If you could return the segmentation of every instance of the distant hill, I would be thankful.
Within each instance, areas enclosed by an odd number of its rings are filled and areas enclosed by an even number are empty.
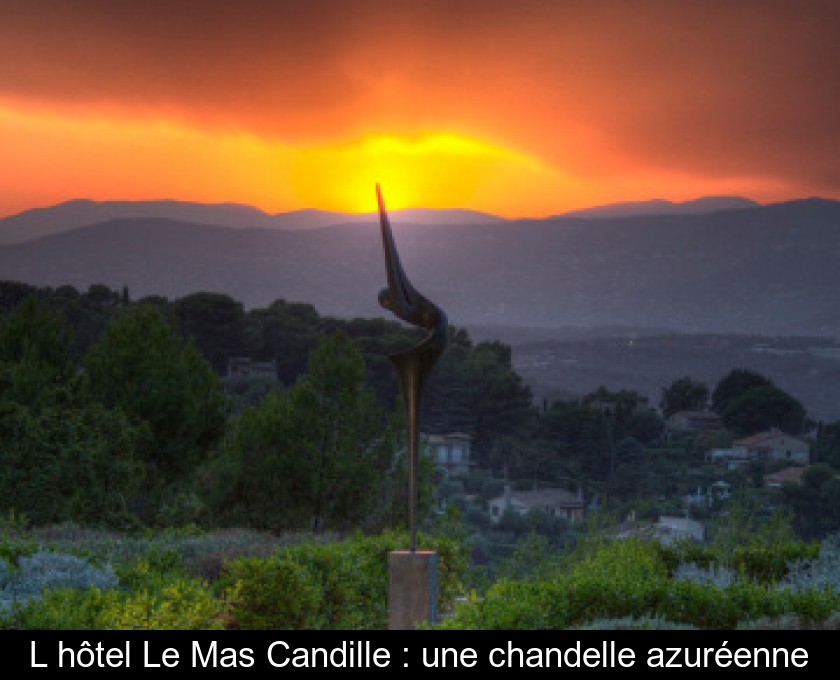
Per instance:
[[[563,217],[541,220],[501,220],[458,224],[423,224],[393,220],[395,237],[406,270],[415,286],[442,307],[454,325],[497,325],[541,327],[653,327],[682,332],[753,333],[771,335],[840,335],[840,201],[809,199],[776,204],[694,214],[630,216],[621,218]],[[68,284],[84,289],[94,282],[117,288],[127,285],[133,298],[154,294],[175,298],[201,290],[225,292],[250,307],[265,306],[278,298],[311,303],[324,315],[392,318],[377,305],[377,293],[386,282],[378,224],[372,216],[362,221],[309,229],[234,228],[161,218],[116,219],[0,248],[0,278],[53,286]]]
[[[164,219],[233,228],[254,228],[288,230],[309,229],[354,222],[369,222],[378,220],[377,213],[345,213],[308,209],[271,214],[250,206],[232,203],[208,204],[171,200],[145,201],[97,201],[78,199],[43,208],[34,209],[0,219],[0,244],[20,243],[42,237],[104,222],[125,219]],[[440,223],[455,224],[502,222],[503,218],[476,211],[456,209],[442,210],[417,208],[392,211],[392,220],[424,224]]]
[[[103,222],[125,219],[163,219],[234,228],[255,228],[288,230],[311,229],[350,223],[378,221],[376,212],[346,213],[309,209],[270,214],[251,206],[233,203],[207,204],[173,200],[124,201],[98,201],[78,199],[47,207],[33,209],[0,219],[0,245],[18,243]],[[693,214],[745,207],[756,207],[758,203],[737,197],[706,197],[675,204],[661,199],[639,202],[610,204],[567,213],[563,217],[615,217],[663,214]],[[504,218],[474,210],[410,208],[388,212],[393,223],[462,225],[480,223],[504,223]]]
[[[656,199],[645,201],[621,202],[562,213],[561,217],[615,218],[650,215],[702,214],[726,210],[759,207],[758,203],[749,199],[735,196],[710,196],[682,202],[673,202],[661,199]]]

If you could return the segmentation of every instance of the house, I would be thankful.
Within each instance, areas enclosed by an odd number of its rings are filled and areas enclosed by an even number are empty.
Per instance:
[[[800,484],[802,475],[808,466],[791,466],[770,474],[764,475],[764,484],[766,488],[780,489],[785,484]]]
[[[727,449],[713,449],[706,453],[706,461],[724,465],[729,469],[737,469],[746,467],[753,462],[785,461],[801,465],[808,465],[810,461],[810,445],[805,441],[787,434],[775,428],[741,439],[735,440],[731,448]]]
[[[740,439],[733,442],[733,448],[738,447],[744,448],[753,460],[766,461],[777,461],[782,460],[808,466],[810,462],[810,445],[805,441],[787,434],[776,428],[772,428],[745,438]]]
[[[422,435],[420,440],[424,441],[427,454],[433,457],[435,467],[443,472],[445,476],[456,476],[468,474],[471,463],[471,435],[460,432],[445,434]]]
[[[742,447],[733,447],[728,449],[720,448],[710,449],[705,455],[705,460],[714,464],[726,467],[729,470],[742,469],[748,467],[752,459],[746,448]]]
[[[722,429],[723,426],[721,418],[718,414],[711,411],[678,411],[670,416],[666,422],[666,430],[669,436],[683,434],[694,434],[713,431]]]
[[[498,522],[506,510],[512,510],[524,516],[531,511],[539,511],[544,512],[551,517],[563,518],[571,522],[576,522],[582,520],[584,516],[584,501],[580,491],[576,494],[561,488],[549,488],[526,491],[512,491],[510,485],[506,485],[502,495],[488,501],[488,511],[493,522]]]

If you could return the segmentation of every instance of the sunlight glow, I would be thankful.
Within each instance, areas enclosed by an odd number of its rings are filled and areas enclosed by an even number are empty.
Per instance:
[[[450,132],[432,131],[411,135],[368,134],[357,139],[298,145],[237,130],[203,129],[165,119],[133,117],[105,110],[57,111],[0,100],[0,148],[4,149],[0,171],[0,216],[76,198],[111,200],[171,199],[209,203],[233,202],[251,205],[271,213],[308,208],[347,212],[376,212],[374,185],[382,184],[388,208],[468,208],[507,217],[542,217],[570,210],[622,200],[643,200],[666,195],[679,201],[710,193],[757,193],[762,186],[782,190],[770,177],[697,177],[663,168],[626,165],[598,176],[555,167],[534,154],[499,142]]]
[[[375,198],[371,189],[378,182],[385,188],[388,207],[394,209],[414,207],[446,208],[478,205],[476,199],[486,192],[489,186],[509,183],[514,185],[529,181],[543,183],[551,178],[552,170],[532,157],[480,141],[449,134],[430,134],[411,139],[388,136],[371,136],[349,144],[297,149],[291,171],[295,194],[303,203],[313,204],[326,201],[336,209],[354,212],[365,212],[375,209]]]
[[[35,109],[28,110],[0,103],[0,145],[4,150],[4,163],[0,170],[0,185],[21,202],[47,204],[80,197],[101,200],[133,200],[167,198],[204,202],[237,202],[253,205],[270,212],[307,208],[354,212],[375,211],[374,185],[378,182],[387,188],[388,208],[421,207],[466,207],[505,214],[507,201],[522,203],[530,188],[551,186],[555,197],[560,175],[537,158],[484,141],[446,133],[431,133],[409,137],[372,135],[350,142],[316,145],[295,145],[239,132],[209,132],[165,120],[127,119],[102,115],[71,115]]]

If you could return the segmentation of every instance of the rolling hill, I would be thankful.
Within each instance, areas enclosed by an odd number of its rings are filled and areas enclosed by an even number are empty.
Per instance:
[[[414,285],[447,311],[453,325],[487,324],[556,327],[617,326],[654,327],[680,332],[727,332],[778,335],[840,335],[840,202],[818,199],[805,200],[696,214],[672,214],[601,218],[562,217],[539,220],[502,220],[454,224],[393,220],[395,236],[406,270]],[[155,217],[110,220],[0,248],[0,278],[53,286],[68,284],[85,290],[92,283],[129,288],[133,298],[154,294],[174,298],[201,290],[227,293],[252,308],[266,305],[278,298],[312,303],[321,313],[343,317],[384,315],[376,301],[385,276],[376,216],[359,221],[308,229],[237,228]]]

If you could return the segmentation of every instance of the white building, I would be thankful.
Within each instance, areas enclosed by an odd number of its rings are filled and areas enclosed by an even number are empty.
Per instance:
[[[440,435],[425,435],[421,438],[425,443],[425,450],[433,459],[436,467],[444,472],[447,476],[456,475],[464,475],[468,473],[471,462],[471,435],[459,432]]]
[[[710,462],[724,465],[729,469],[736,469],[745,467],[755,461],[761,462],[784,461],[801,465],[808,465],[810,461],[810,445],[806,441],[785,433],[777,428],[773,428],[733,442],[732,448],[726,449],[712,449],[706,455],[706,459]]]
[[[532,510],[544,512],[551,517],[562,518],[574,523],[584,518],[584,501],[580,491],[576,494],[560,488],[549,488],[526,491],[512,491],[510,485],[506,485],[502,495],[488,501],[488,511],[493,522],[498,522],[506,510],[513,510],[521,515],[525,515]]]

